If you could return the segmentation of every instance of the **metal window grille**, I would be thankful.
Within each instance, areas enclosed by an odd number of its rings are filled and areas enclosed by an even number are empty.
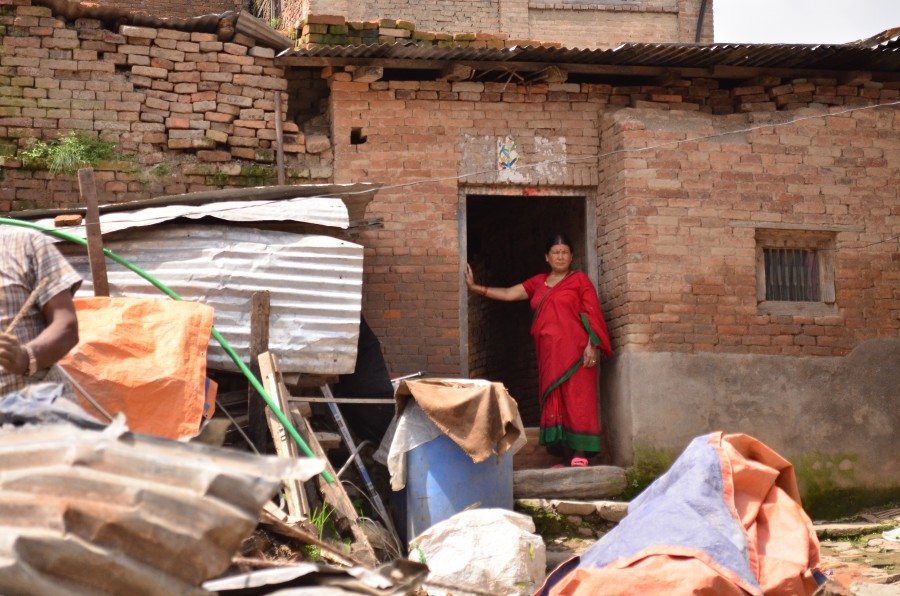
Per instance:
[[[799,301],[816,302],[821,300],[820,295],[819,256],[817,250],[792,248],[764,248],[766,300],[777,301]]]

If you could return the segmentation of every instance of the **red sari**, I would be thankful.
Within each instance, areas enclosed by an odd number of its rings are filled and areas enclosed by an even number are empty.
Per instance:
[[[537,356],[541,402],[540,443],[555,452],[564,446],[576,451],[599,452],[601,448],[597,388],[597,367],[583,367],[583,354],[588,341],[608,358],[612,353],[607,328],[603,318],[597,294],[589,278],[583,272],[572,272],[551,288],[545,284],[548,274],[540,274],[526,280],[523,284],[535,312],[531,329]]]

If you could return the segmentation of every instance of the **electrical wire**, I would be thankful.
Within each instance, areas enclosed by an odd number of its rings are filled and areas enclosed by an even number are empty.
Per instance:
[[[566,157],[541,161],[528,164],[517,163],[517,170],[538,168],[550,165],[565,165],[595,162],[605,158],[624,153],[636,153],[727,136],[783,127],[811,120],[835,117],[857,112],[885,107],[900,106],[900,100],[890,102],[854,107],[832,112],[797,117],[782,121],[765,123],[753,126],[681,139],[675,139],[643,147],[617,149],[603,153],[578,157]],[[364,190],[342,192],[324,193],[315,197],[301,197],[305,198],[337,198],[412,187],[418,185],[460,180],[483,175],[497,173],[497,168],[467,172],[463,174],[418,179],[407,182],[380,186]],[[213,210],[204,215],[211,216],[215,214],[247,208],[246,201],[241,202],[245,204]],[[259,206],[284,203],[286,199],[250,201]],[[159,217],[131,218],[131,222],[138,223],[157,222]]]

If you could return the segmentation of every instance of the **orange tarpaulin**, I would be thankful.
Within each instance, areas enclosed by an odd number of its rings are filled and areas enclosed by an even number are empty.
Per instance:
[[[543,596],[587,596],[595,594],[626,596],[637,594],[684,594],[786,596],[814,594],[822,577],[814,570],[819,561],[819,546],[812,524],[802,507],[792,465],[762,442],[748,435],[717,432],[694,439],[668,471],[630,503],[626,518],[582,555],[559,566],[536,594]]]
[[[96,297],[75,299],[80,339],[79,344],[60,363],[82,388],[111,414],[124,413],[131,431],[175,439],[196,436],[206,402],[206,358],[213,320],[213,309],[203,304],[159,299],[113,298]],[[81,397],[82,406],[89,412],[96,413],[96,409]]]

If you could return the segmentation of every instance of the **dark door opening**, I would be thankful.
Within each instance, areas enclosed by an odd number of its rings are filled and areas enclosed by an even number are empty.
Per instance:
[[[551,234],[560,233],[570,238],[574,255],[573,268],[588,272],[589,263],[586,252],[585,197],[540,197],[471,195],[466,198],[466,226],[467,260],[472,267],[478,284],[499,287],[512,286],[548,269],[544,256],[545,244]],[[510,303],[488,300],[480,296],[470,296],[468,300],[468,365],[470,377],[502,382],[517,401],[525,426],[537,426],[539,422],[538,381],[533,344],[530,333],[531,311],[528,301]]]

